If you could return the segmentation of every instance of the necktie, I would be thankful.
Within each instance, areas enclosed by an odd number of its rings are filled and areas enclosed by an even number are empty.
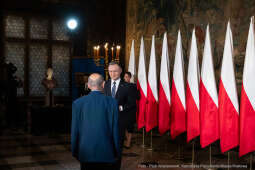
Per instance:
[[[116,82],[114,80],[113,85],[111,93],[113,98],[115,98],[116,86]]]

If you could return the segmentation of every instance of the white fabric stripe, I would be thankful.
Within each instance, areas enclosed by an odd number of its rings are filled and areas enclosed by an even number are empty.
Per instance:
[[[130,80],[133,84],[134,82],[134,77],[136,74],[136,70],[135,59],[134,44],[134,40],[132,40],[132,42],[130,54],[129,63],[128,70],[132,75],[131,80]]]
[[[157,102],[158,102],[158,90],[157,83],[158,85],[157,78],[156,64],[155,47],[155,37],[153,34],[152,38],[152,42],[151,51],[149,67],[148,80],[148,82],[152,91],[154,97]]]
[[[195,33],[195,29],[193,29],[191,44],[190,51],[189,63],[188,68],[188,72],[187,79],[192,95],[198,109],[199,110],[200,110],[199,103],[199,85],[200,77],[198,57],[197,45]]]
[[[229,97],[237,112],[238,114],[239,112],[239,108],[238,101],[236,84],[234,68],[233,57],[233,45],[232,34],[230,26],[230,22],[228,22],[226,34],[224,49],[223,56],[221,74],[221,80],[226,91]]]
[[[161,60],[160,77],[160,81],[166,96],[170,106],[171,103],[171,99],[170,86],[170,68],[169,57],[167,41],[167,33],[164,33],[163,43],[162,52]]]
[[[218,107],[218,96],[216,88],[216,83],[215,79],[213,63],[212,56],[210,40],[209,25],[207,25],[206,36],[204,48],[203,58],[201,72],[201,79],[203,83],[209,94],[212,98],[217,107]]]
[[[146,98],[147,96],[147,78],[146,74],[145,61],[145,54],[144,43],[143,38],[142,36],[141,41],[140,50],[138,70],[138,80],[141,87],[145,96]]]
[[[243,77],[243,86],[246,93],[252,105],[254,110],[255,110],[255,78],[254,80],[255,72],[255,49],[254,30],[254,17],[251,17],[250,25],[249,30],[247,43],[246,50],[245,60],[244,64]]]
[[[184,108],[186,110],[185,94],[184,81],[184,68],[183,57],[182,46],[180,30],[178,32],[177,46],[176,47],[175,60],[173,73],[173,77],[176,89],[181,101]]]

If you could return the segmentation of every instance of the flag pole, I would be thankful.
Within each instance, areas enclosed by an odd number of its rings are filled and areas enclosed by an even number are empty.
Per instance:
[[[213,170],[215,168],[212,168],[212,153],[211,146],[210,144],[209,151],[209,155],[210,153],[209,157],[210,165],[208,169],[209,170]]]
[[[252,164],[253,160],[251,159],[253,159],[252,154],[251,152],[250,157],[250,170],[252,170]]]
[[[178,159],[179,161],[184,160],[184,158],[182,154],[181,155],[182,149],[181,144],[178,144]]]
[[[140,164],[144,164],[145,162],[145,152],[144,154],[145,148],[144,139],[145,133],[144,135],[145,131],[144,133],[144,126],[143,129],[143,144],[141,145],[142,149],[142,163]]]
[[[209,152],[210,156],[209,154],[210,164],[210,168],[212,164],[211,155],[211,144],[209,150],[210,150]]]
[[[193,141],[192,144],[192,170],[194,169],[194,164],[195,150],[195,141]]]
[[[143,144],[140,146],[143,148],[145,148],[145,137],[144,126],[143,129]]]
[[[180,153],[181,151],[180,152],[181,148],[180,150],[180,144],[178,144],[178,160],[182,159],[181,158],[180,154],[181,155]]]
[[[138,137],[139,133],[137,130],[136,139],[136,145],[140,144],[139,143],[138,140],[139,142],[139,135]]]
[[[184,158],[182,154],[181,155],[182,149],[181,144],[178,144],[178,152],[177,150],[178,154],[177,152],[178,155],[176,159],[177,160],[181,161],[185,159]]]
[[[152,143],[152,129],[151,132],[151,139],[150,148],[149,148],[146,150],[152,151],[153,150]]]
[[[230,151],[228,151],[228,170],[229,170],[230,162]]]

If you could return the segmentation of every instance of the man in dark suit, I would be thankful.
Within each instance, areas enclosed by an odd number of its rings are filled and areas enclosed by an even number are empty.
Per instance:
[[[137,101],[133,100],[132,95],[130,95],[130,89],[128,83],[127,83],[120,79],[120,74],[121,76],[122,69],[118,63],[114,62],[110,62],[108,67],[109,73],[111,79],[106,82],[104,86],[104,91],[105,95],[114,97],[118,101],[119,113],[119,123],[120,129],[119,127],[120,135],[120,144],[121,150],[123,145],[125,133],[126,128],[128,124],[127,120],[129,111],[136,107],[136,102]],[[121,158],[118,163],[119,163],[119,169],[121,165]]]
[[[102,91],[103,89],[103,83],[104,81],[102,76],[95,73],[90,76],[88,80],[88,86],[91,90],[90,94],[82,97],[78,99],[73,102],[72,111],[72,123],[71,138],[72,152],[73,156],[77,158],[81,163],[81,170],[85,169],[88,170],[100,169],[101,170],[114,170],[116,167],[115,162],[119,158],[121,153],[120,149],[119,140],[118,108],[117,101],[111,97],[103,95]]]

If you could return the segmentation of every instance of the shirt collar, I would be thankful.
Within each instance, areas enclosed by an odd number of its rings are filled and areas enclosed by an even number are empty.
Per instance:
[[[101,94],[103,92],[98,90],[97,90],[93,90],[89,93],[92,94]]]
[[[119,83],[121,79],[120,78],[116,80],[113,80],[111,78],[111,83],[112,85],[114,81],[117,83],[115,84],[119,84]]]

